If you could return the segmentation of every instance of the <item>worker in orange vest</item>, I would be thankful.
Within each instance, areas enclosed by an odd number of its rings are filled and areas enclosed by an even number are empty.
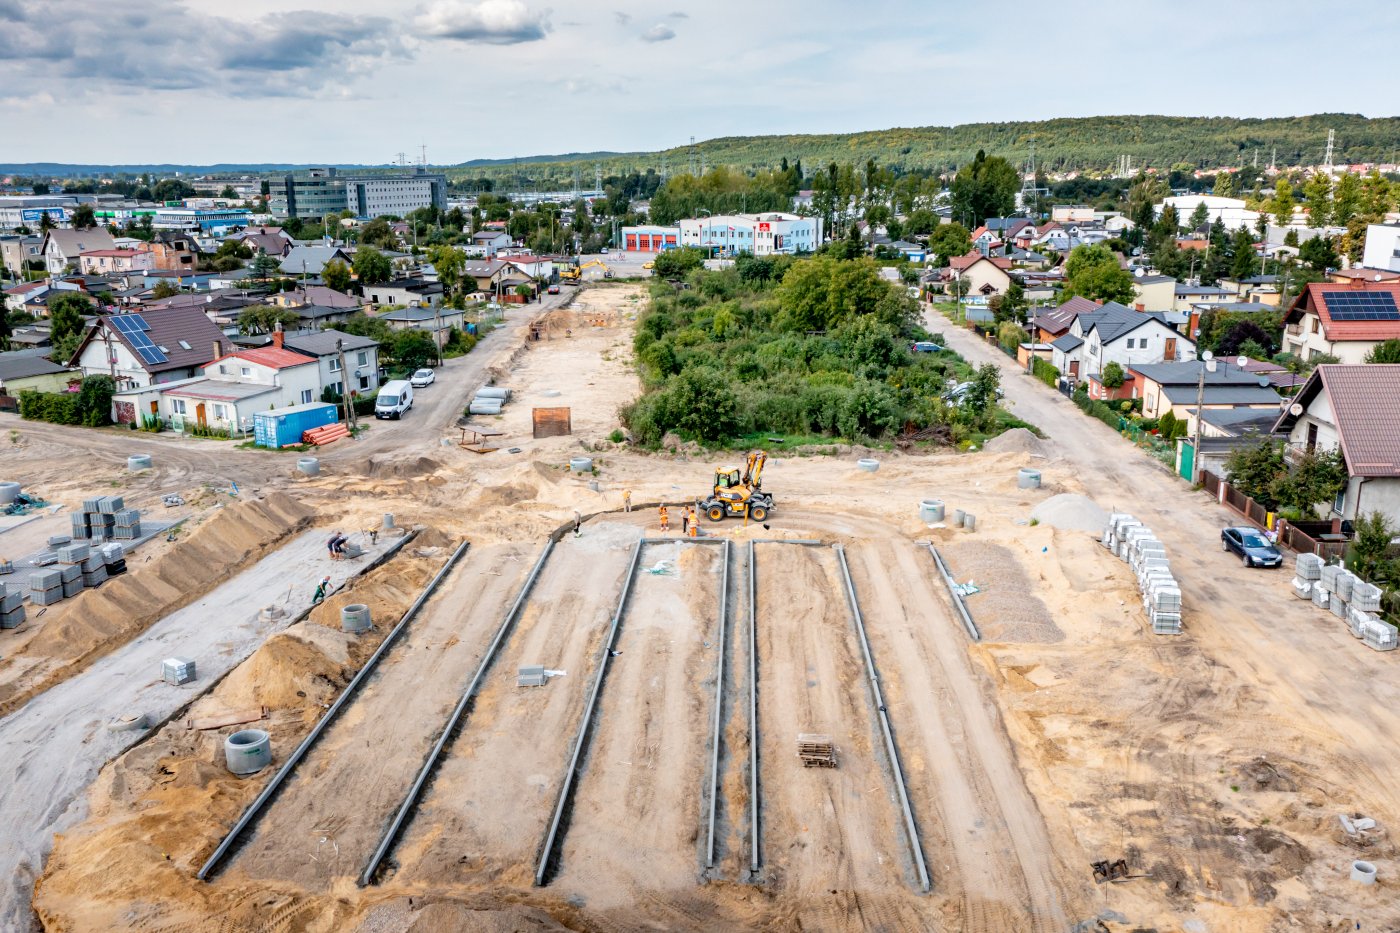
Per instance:
[[[659,508],[660,529],[664,532],[669,530],[669,525],[668,510],[666,505],[662,504]]]

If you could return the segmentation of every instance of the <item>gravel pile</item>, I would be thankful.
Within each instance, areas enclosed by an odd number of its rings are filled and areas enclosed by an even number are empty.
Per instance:
[[[1101,532],[1108,518],[1107,513],[1090,499],[1082,495],[1065,493],[1053,496],[1038,504],[1030,513],[1032,519],[1058,529],[1089,532],[1096,535]]]
[[[1026,453],[1039,456],[1045,456],[1045,450],[1041,441],[1030,430],[1023,428],[1013,428],[987,441],[983,446],[984,451],[995,453],[1016,452]]]
[[[967,606],[986,642],[1057,643],[1064,639],[1047,606],[1035,593],[1035,588],[1015,554],[1005,547],[988,542],[962,540],[941,550],[957,583],[974,582],[982,591],[966,598]]]

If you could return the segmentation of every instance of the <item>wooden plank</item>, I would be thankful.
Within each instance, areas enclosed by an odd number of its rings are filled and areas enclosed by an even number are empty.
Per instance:
[[[187,719],[186,724],[188,730],[205,730],[253,722],[266,718],[269,709],[264,706],[256,708],[251,708],[229,712],[221,715]]]

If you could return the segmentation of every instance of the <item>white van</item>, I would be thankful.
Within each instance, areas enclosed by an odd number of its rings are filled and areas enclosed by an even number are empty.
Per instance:
[[[398,419],[413,406],[413,388],[407,380],[396,380],[385,383],[380,387],[375,406],[375,415],[377,419]]]

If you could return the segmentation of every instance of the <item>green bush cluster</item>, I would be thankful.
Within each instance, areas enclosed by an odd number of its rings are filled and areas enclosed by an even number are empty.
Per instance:
[[[111,423],[110,413],[115,384],[110,376],[98,375],[83,378],[78,392],[43,393],[36,390],[23,390],[19,396],[20,414],[23,419],[68,425],[103,426]]]
[[[1123,418],[1120,412],[1103,401],[1090,399],[1085,385],[1081,383],[1072,396],[1073,401],[1088,415],[1101,421],[1116,431],[1121,429]]]
[[[745,257],[736,267],[720,271],[691,271],[687,290],[679,291],[665,283],[653,283],[649,306],[640,319],[633,345],[646,392],[619,414],[638,444],[656,447],[667,433],[715,445],[754,433],[840,437],[853,441],[881,439],[910,426],[961,422],[973,433],[993,428],[995,405],[949,407],[941,399],[949,383],[972,380],[972,369],[954,352],[911,353],[910,342],[924,335],[914,326],[917,310],[901,289],[881,280],[872,261],[821,256],[809,259]]]

